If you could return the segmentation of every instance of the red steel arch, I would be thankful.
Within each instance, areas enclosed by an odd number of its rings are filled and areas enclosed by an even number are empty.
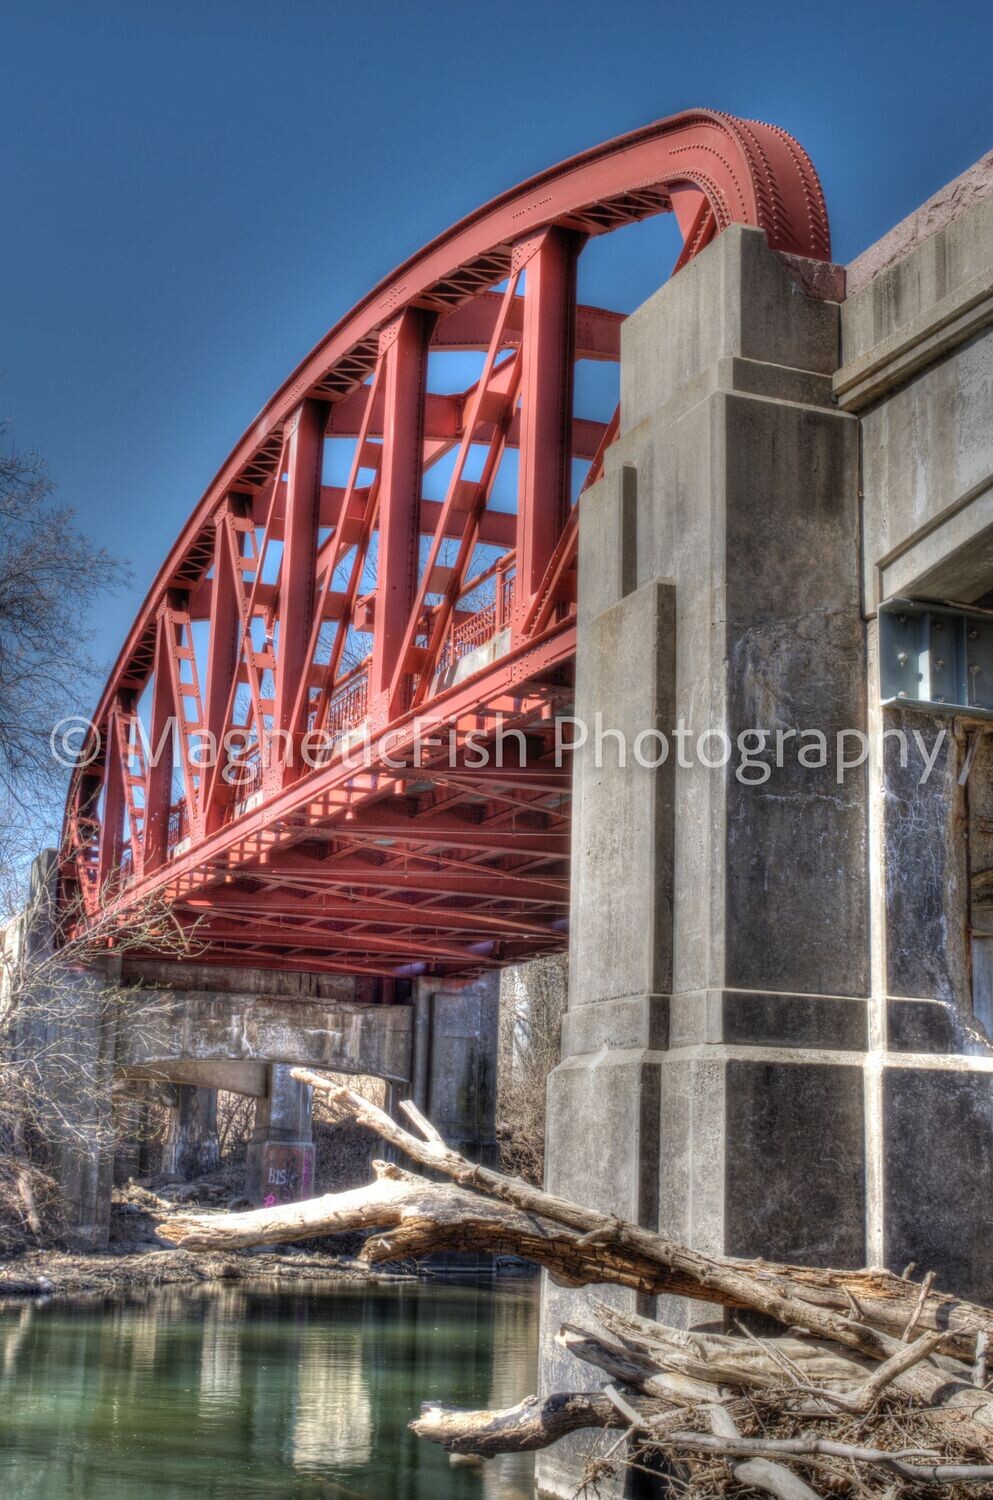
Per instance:
[[[576,261],[586,239],[661,212],[674,211],[684,242],[677,270],[732,222],[762,228],[772,248],[824,261],[831,255],[826,208],[814,169],[799,144],[778,128],[701,109],[668,118],[576,156],[495,199],[409,258],[332,329],[275,394],[215,477],[165,560],[125,642],[96,711],[88,749],[70,784],[62,846],[61,899],[81,902],[84,920],[109,903],[125,922],[152,897],[167,899],[181,923],[195,927],[198,959],[396,977],[420,972],[463,973],[561,947],[568,904],[569,769],[555,764],[552,721],[571,702],[577,513],[571,502],[572,460],[588,460],[590,484],[618,425],[574,418],[571,387],[576,359],[618,360],[620,314],[576,304]],[[479,379],[458,394],[430,390],[430,355],[460,349],[484,356]],[[323,482],[326,439],[348,438],[352,454],[344,484]],[[494,483],[507,452],[518,452],[516,512],[494,502]],[[438,463],[450,467],[443,501],[422,498],[423,473]],[[481,762],[501,726],[507,741],[503,765]]]

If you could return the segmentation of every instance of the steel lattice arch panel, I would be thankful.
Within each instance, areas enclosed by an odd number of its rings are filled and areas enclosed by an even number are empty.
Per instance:
[[[773,249],[823,261],[831,254],[824,198],[808,156],[783,130],[707,110],[667,118],[565,161],[480,208],[404,263],[333,328],[271,398],[197,504],[137,615],[94,715],[90,750],[71,780],[61,852],[61,899],[82,924],[109,905],[124,924],[155,899],[195,932],[197,960],[402,978],[420,973],[464,974],[563,947],[569,899],[570,771],[554,754],[554,721],[572,701],[578,512],[571,480],[576,460],[588,466],[583,488],[596,481],[619,423],[573,416],[575,361],[618,361],[622,314],[576,303],[576,263],[588,239],[663,212],[673,212],[684,242],[676,272],[732,222],[763,229]],[[472,351],[482,363],[478,377],[463,391],[431,390],[432,355]],[[516,509],[494,502],[494,484],[509,454],[516,459]],[[326,447],[345,439],[350,460],[341,483],[325,483]],[[424,475],[444,473],[443,499],[423,498]],[[499,766],[490,751],[499,726],[510,748]],[[238,746],[236,773],[220,746]]]

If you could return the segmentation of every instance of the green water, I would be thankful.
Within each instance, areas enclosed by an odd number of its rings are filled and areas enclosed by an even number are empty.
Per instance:
[[[7,1500],[177,1500],[181,1497],[355,1497],[362,1500],[532,1500],[532,1462],[516,1455],[475,1469],[453,1468],[440,1448],[414,1438],[405,1427],[424,1399],[486,1406],[512,1403],[535,1389],[537,1287],[531,1280],[456,1284],[445,1282],[281,1288],[223,1287],[163,1291],[131,1302],[60,1302],[0,1309],[0,1498]]]

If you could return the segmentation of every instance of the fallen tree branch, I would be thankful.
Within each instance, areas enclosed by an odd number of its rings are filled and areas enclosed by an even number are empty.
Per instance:
[[[843,1327],[849,1347],[859,1347],[852,1329],[852,1296],[865,1327],[862,1351],[872,1358],[887,1358],[896,1348],[873,1343],[876,1332],[901,1340],[912,1317],[919,1330],[946,1333],[945,1353],[973,1361],[977,1332],[984,1330],[993,1336],[993,1310],[927,1289],[922,1299],[919,1286],[880,1268],[854,1271],[802,1267],[703,1255],[662,1234],[566,1200],[467,1160],[446,1146],[431,1126],[432,1138],[420,1140],[369,1101],[307,1069],[294,1068],[293,1077],[328,1095],[330,1100],[421,1166],[453,1178],[462,1188],[473,1189],[569,1229],[586,1242],[582,1248],[599,1250],[596,1263],[606,1269],[613,1263],[637,1268],[636,1277],[650,1283],[642,1289],[720,1303],[727,1307],[752,1308],[785,1323],[804,1327],[833,1340]],[[408,1100],[399,1106],[416,1124],[423,1118]],[[595,1280],[616,1280],[613,1276],[596,1275]]]
[[[377,1180],[365,1188],[304,1203],[230,1216],[178,1216],[160,1228],[163,1236],[190,1248],[274,1242],[355,1227],[378,1230],[362,1250],[366,1261],[379,1262],[452,1248],[512,1252],[542,1264],[562,1283],[610,1282],[653,1292],[664,1291],[752,1309],[849,1351],[845,1356],[802,1340],[752,1341],[756,1352],[653,1325],[654,1351],[644,1347],[645,1331],[629,1324],[619,1346],[582,1330],[562,1330],[565,1347],[628,1387],[659,1399],[699,1402],[701,1389],[712,1404],[715,1389],[769,1388],[783,1377],[822,1398],[819,1417],[831,1393],[816,1382],[816,1360],[842,1362],[848,1398],[874,1401],[887,1385],[918,1406],[940,1409],[942,1420],[953,1424],[955,1441],[985,1455],[993,1451],[993,1395],[971,1384],[977,1336],[993,1323],[992,1313],[884,1273],[815,1270],[703,1255],[668,1237],[555,1196],[468,1161],[446,1146],[437,1131],[411,1106],[404,1106],[423,1134],[417,1138],[367,1100],[300,1068],[293,1075],[330,1096],[334,1103],[420,1165],[454,1179],[455,1186],[428,1181],[389,1165],[377,1164]],[[913,1346],[900,1338],[931,1320],[947,1321],[955,1331],[934,1328]],[[933,1358],[939,1343],[945,1352],[967,1355],[970,1366]],[[883,1370],[867,1388],[864,1375],[878,1364]],[[839,1383],[822,1369],[829,1386]]]
[[[666,1433],[660,1446],[675,1453],[708,1452],[727,1458],[741,1457],[810,1458],[818,1456],[839,1458],[853,1463],[885,1467],[904,1479],[920,1484],[993,1483],[993,1465],[909,1463],[908,1459],[931,1455],[934,1451],[914,1448],[893,1451],[867,1447],[811,1436],[796,1438],[733,1438],[698,1432],[674,1430]]]
[[[478,1411],[433,1403],[422,1405],[421,1415],[408,1426],[418,1436],[439,1444],[449,1452],[491,1457],[504,1452],[526,1452],[543,1448],[572,1432],[587,1428],[626,1428],[629,1423],[605,1393],[558,1393],[543,1399],[533,1395],[506,1409]],[[629,1395],[627,1402],[637,1410],[640,1427],[671,1414],[674,1419],[685,1420],[685,1407],[673,1411],[666,1403]]]
[[[674,1402],[690,1403],[711,1402],[714,1398],[717,1375],[712,1383],[698,1380],[679,1371],[664,1370],[648,1361],[637,1357],[584,1330],[572,1328],[566,1325],[557,1333],[555,1341],[575,1358],[600,1370],[614,1381],[639,1390],[646,1395]]]
[[[699,1381],[721,1381],[746,1389],[759,1389],[782,1383],[785,1372],[788,1379],[824,1382],[828,1386],[850,1386],[854,1380],[860,1382],[875,1368],[869,1360],[842,1352],[825,1342],[786,1336],[762,1340],[746,1332],[745,1338],[695,1330],[691,1332],[670,1327],[596,1300],[593,1305],[599,1324],[617,1337],[624,1348],[651,1360],[654,1369],[679,1370]]]
[[[862,1295],[858,1306],[866,1322],[843,1316],[802,1291],[803,1282],[790,1267],[745,1262],[699,1253],[666,1236],[547,1193],[524,1182],[468,1161],[436,1138],[418,1139],[370,1102],[306,1069],[293,1069],[293,1077],[329,1095],[332,1101],[420,1164],[453,1178],[461,1187],[474,1188],[527,1213],[538,1215],[584,1236],[596,1230],[613,1231],[597,1253],[631,1253],[653,1266],[668,1291],[753,1309],[789,1327],[801,1327],[879,1362],[896,1355],[911,1319],[922,1325],[931,1295],[887,1273],[869,1272],[898,1288],[903,1311],[909,1289],[913,1302],[896,1335],[869,1323],[871,1311]],[[961,1377],[952,1376],[924,1360],[894,1376],[892,1386],[925,1406],[938,1405],[955,1410],[973,1445],[985,1453],[993,1447],[993,1394],[975,1389],[964,1370]],[[968,1358],[974,1357],[976,1333],[992,1319],[988,1310],[974,1309]],[[854,1279],[845,1273],[821,1272],[821,1290],[834,1277],[841,1291]]]
[[[361,1258],[370,1263],[417,1258],[441,1250],[463,1250],[517,1255],[545,1267],[560,1284],[579,1286],[604,1281],[646,1291],[651,1284],[652,1268],[607,1255],[598,1247],[577,1252],[575,1236],[549,1222],[445,1183],[433,1183],[391,1164],[379,1161],[373,1163],[374,1181],[364,1187],[273,1208],[226,1214],[179,1213],[157,1223],[158,1238],[189,1250],[211,1250],[290,1242],[357,1229],[375,1229],[381,1232],[366,1243]]]
[[[731,1471],[740,1483],[763,1491],[774,1496],[776,1500],[821,1500],[820,1496],[800,1477],[784,1466],[764,1458],[730,1460]],[[713,1406],[710,1415],[714,1436],[738,1440],[741,1436],[732,1416],[724,1406]]]
[[[850,1410],[857,1413],[864,1413],[870,1410],[883,1392],[898,1376],[935,1352],[943,1341],[941,1332],[926,1335],[898,1350],[869,1376],[859,1390],[851,1396]]]

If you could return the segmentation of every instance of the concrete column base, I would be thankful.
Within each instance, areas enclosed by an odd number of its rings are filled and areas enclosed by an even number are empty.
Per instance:
[[[217,1130],[217,1089],[180,1084],[177,1088],[177,1104],[170,1112],[169,1127],[162,1153],[162,1171],[190,1180],[216,1170],[220,1162],[220,1151]]]
[[[898,1054],[871,1055],[867,1063],[867,1098],[870,1108],[870,1137],[880,1164],[870,1202],[871,1262],[878,1260],[897,1273],[913,1261],[917,1277],[934,1269],[939,1289],[953,1290],[964,1298],[989,1304],[993,1281],[993,1056]],[[878,1109],[878,1125],[872,1117]]]
[[[660,1087],[668,1022],[666,997],[644,996],[586,1006],[563,1017],[563,1060],[548,1078],[545,1188],[654,1229],[658,1221]],[[654,1299],[641,1298],[626,1289],[602,1286],[588,1289],[565,1289],[543,1274],[540,1325],[541,1391],[599,1389],[597,1373],[560,1348],[554,1339],[562,1322],[596,1324],[590,1305],[595,1298],[650,1317],[654,1312]],[[536,1479],[542,1495],[574,1497],[591,1434],[578,1433],[537,1454]],[[599,1491],[606,1500],[624,1492],[609,1486]],[[570,1045],[584,1048],[569,1055]]]
[[[916,1050],[876,1052],[867,1048],[869,1001],[836,997],[718,990],[683,996],[626,997],[578,1007],[563,1019],[563,1060],[549,1078],[547,1189],[663,1230],[703,1252],[851,1268],[880,1263],[899,1273],[911,1260],[969,1298],[988,1299],[993,1277],[989,1203],[993,1201],[993,1056],[954,1053],[956,1030],[949,1009],[933,1002],[890,1000],[891,1044]],[[645,1298],[616,1288],[566,1289],[544,1278],[541,1315],[541,1392],[599,1387],[596,1372],[559,1348],[554,1338],[563,1321],[595,1326],[592,1300],[608,1301],[677,1326],[723,1328],[724,1314],[718,1305],[673,1297]],[[579,1434],[538,1455],[539,1493],[564,1499],[575,1494],[591,1434]],[[605,1500],[619,1500],[624,1488],[606,1489]]]
[[[306,1198],[313,1194],[315,1153],[312,1138],[312,1090],[292,1078],[290,1065],[274,1064],[269,1068],[269,1091],[267,1097],[257,1101],[255,1131],[246,1154],[246,1196],[255,1204],[269,1207]]]
[[[414,1100],[429,1117],[448,1144],[472,1160],[493,1166],[499,1157],[496,1136],[496,1064],[499,999],[499,974],[493,971],[460,986],[445,986],[431,977],[418,980],[415,992],[415,1020],[412,1075]]]
[[[248,1146],[246,1156],[246,1195],[252,1203],[267,1207],[303,1200],[313,1195],[315,1151],[313,1142],[293,1141],[252,1140]]]

